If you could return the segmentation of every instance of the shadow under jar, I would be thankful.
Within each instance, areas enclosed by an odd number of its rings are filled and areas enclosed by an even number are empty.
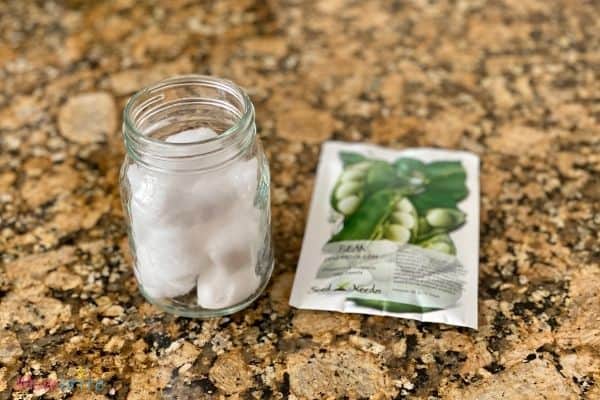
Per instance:
[[[134,270],[140,290],[146,299],[165,311],[188,317],[206,318],[231,314],[247,306],[258,297],[268,283],[273,267],[270,221],[270,180],[268,163],[256,132],[253,106],[248,96],[232,82],[205,76],[184,76],[164,80],[135,94],[128,102],[124,111],[123,132],[126,154],[121,171],[121,195],[127,219],[130,245],[134,259]]]

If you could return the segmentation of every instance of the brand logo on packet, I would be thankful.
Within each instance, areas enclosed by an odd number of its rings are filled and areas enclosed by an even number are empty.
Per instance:
[[[360,286],[356,284],[348,285],[340,285],[335,287],[330,283],[323,287],[312,286],[311,291],[315,293],[320,293],[343,292],[354,292],[368,294],[381,294],[382,290],[377,288],[375,284],[368,287]]]

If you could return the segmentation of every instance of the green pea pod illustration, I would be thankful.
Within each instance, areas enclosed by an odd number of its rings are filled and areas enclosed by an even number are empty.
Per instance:
[[[447,233],[440,233],[416,244],[421,247],[442,252],[451,255],[456,255],[456,248],[452,240]]]
[[[391,240],[400,244],[404,244],[417,240],[419,226],[418,223],[418,215],[414,206],[407,197],[402,196],[395,202],[392,212],[384,223],[383,234],[383,238]]]
[[[353,302],[356,304],[356,305],[369,308],[385,311],[397,313],[422,313],[440,310],[440,308],[422,307],[421,306],[394,302],[385,300],[365,299],[351,297],[346,299]]]
[[[401,198],[401,192],[394,190],[381,190],[371,195],[357,208],[356,212],[346,218],[342,230],[333,236],[329,242],[334,242],[348,240],[376,240],[382,236],[383,223],[391,214],[397,201]]]
[[[418,238],[422,238],[426,236],[427,234],[431,232],[432,228],[427,221],[425,217],[419,216],[418,221],[418,225],[417,230]]]
[[[377,160],[368,160],[351,164],[346,167],[340,176],[332,192],[331,199],[331,204],[333,208],[345,216],[349,216],[356,212],[359,206],[365,197],[378,190],[392,185],[396,178],[395,172],[392,166],[386,162]]]
[[[436,208],[427,211],[425,216],[420,216],[418,220],[418,233],[415,242],[422,242],[431,238],[437,235],[444,234],[460,227],[465,222],[466,216],[462,211],[454,209],[449,209]]]
[[[396,174],[393,167],[388,163],[384,161],[373,161],[367,172],[365,185],[366,193],[369,194],[373,193],[378,190],[388,187],[393,186],[396,180]]]
[[[418,216],[415,208],[408,198],[404,196],[402,190],[396,189],[383,189],[370,196],[361,204],[356,213],[346,218],[342,230],[331,238],[331,242],[346,240],[372,240],[387,239],[403,245],[416,240],[418,233]]]
[[[353,214],[358,208],[363,199],[365,192],[364,190],[366,182],[368,169],[373,165],[370,161],[362,161],[348,165],[340,176],[332,192],[330,201],[333,208],[337,211],[346,216]]]
[[[431,227],[436,228],[441,228],[450,231],[455,229],[462,225],[465,221],[465,214],[461,211],[456,209],[450,208],[434,208],[427,211],[425,218],[427,222]]]

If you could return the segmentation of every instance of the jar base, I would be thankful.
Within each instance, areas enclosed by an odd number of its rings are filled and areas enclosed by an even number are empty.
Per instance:
[[[254,294],[242,302],[232,306],[220,309],[208,309],[197,306],[183,306],[170,299],[155,299],[150,296],[144,291],[143,287],[138,284],[138,288],[143,297],[149,302],[164,312],[187,318],[206,319],[225,316],[233,314],[246,308],[262,295],[268,284],[273,270],[274,262],[272,262],[269,271],[269,275],[264,281]]]

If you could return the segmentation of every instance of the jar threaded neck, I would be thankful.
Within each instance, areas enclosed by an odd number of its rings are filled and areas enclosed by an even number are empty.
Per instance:
[[[166,79],[139,91],[129,99],[123,113],[123,137],[128,156],[150,169],[174,172],[194,172],[199,170],[215,168],[242,155],[254,143],[255,132],[254,108],[246,93],[232,82],[222,79],[198,75],[188,75]],[[166,142],[167,138],[182,131],[207,127],[218,133],[215,137],[184,143]]]

